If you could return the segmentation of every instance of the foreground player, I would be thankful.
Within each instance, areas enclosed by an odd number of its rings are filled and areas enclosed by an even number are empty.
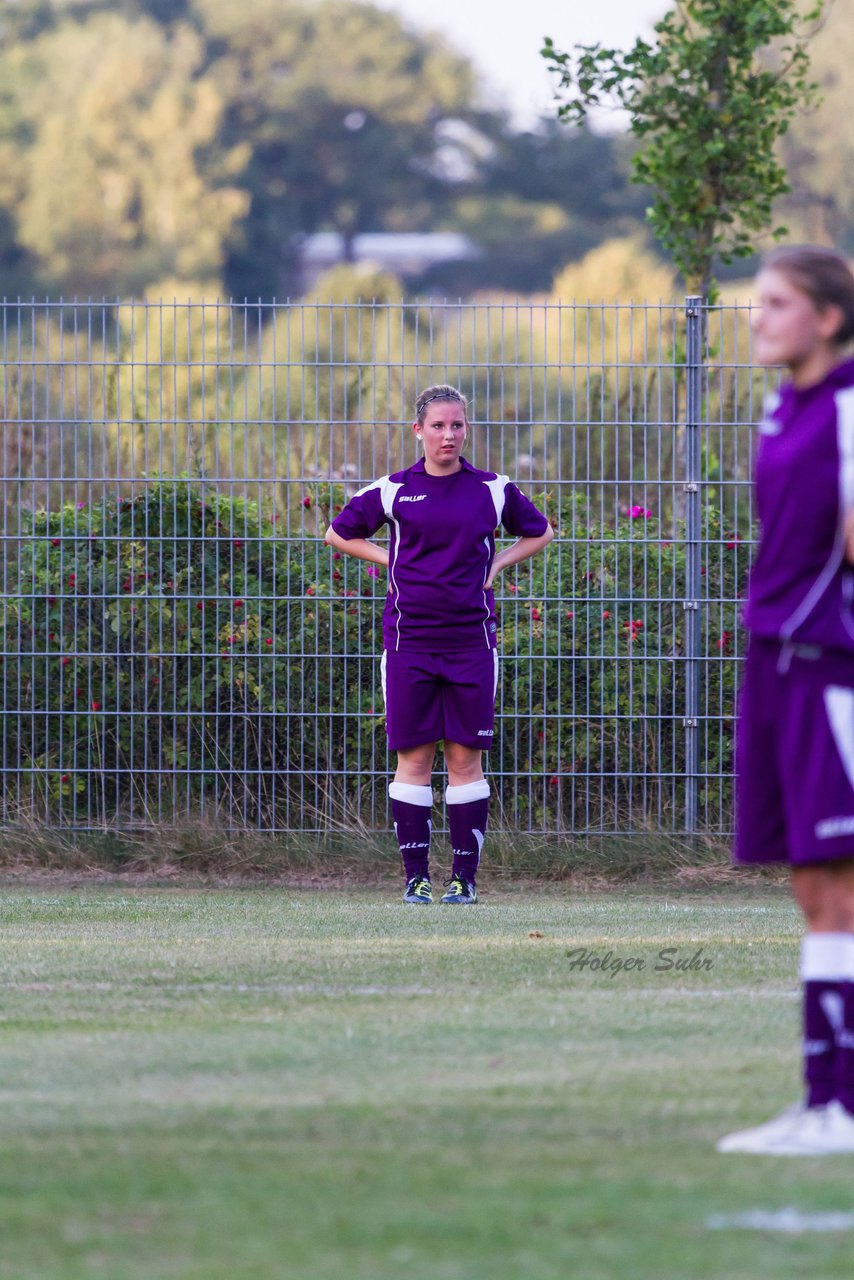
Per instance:
[[[800,969],[803,991],[805,1100],[771,1121],[720,1140],[719,1151],[779,1155],[854,1153],[854,566],[854,360],[842,358],[854,335],[854,277],[843,259],[829,250],[805,247],[777,250],[767,260],[757,279],[756,350],[761,364],[787,366],[791,377],[767,407],[756,463],[756,493],[763,534],[751,577],[745,616],[750,635],[741,700],[737,748],[736,859],[743,863],[789,863],[794,896],[806,920]]]
[[[381,665],[389,747],[397,752],[397,770],[388,791],[406,878],[405,903],[426,905],[432,902],[429,851],[433,797],[430,781],[436,745],[441,740],[449,780],[445,794],[453,854],[451,878],[442,903],[465,905],[477,902],[476,874],[487,821],[489,786],[483,775],[482,752],[492,744],[497,677],[496,624],[492,584],[498,572],[539,552],[554,536],[549,522],[506,476],[475,469],[460,455],[469,429],[466,399],[455,387],[442,385],[426,388],[417,398],[413,429],[425,455],[414,466],[376,480],[358,492],[330,525],[325,540],[340,551],[388,568],[388,590],[383,619],[384,650]],[[494,533],[499,524],[519,540],[495,556]],[[386,523],[390,531],[388,550],[369,540]]]

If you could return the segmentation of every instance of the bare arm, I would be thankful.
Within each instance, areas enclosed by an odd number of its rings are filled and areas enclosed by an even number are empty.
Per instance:
[[[330,526],[323,537],[326,543],[342,553],[386,567],[389,563],[389,553],[388,549],[374,543],[368,539],[357,538],[348,540],[341,537]]]
[[[544,548],[554,537],[554,529],[549,525],[543,534],[538,537],[523,537],[497,554],[494,560],[485,584],[486,588],[492,586],[498,573],[510,566],[528,559]]]

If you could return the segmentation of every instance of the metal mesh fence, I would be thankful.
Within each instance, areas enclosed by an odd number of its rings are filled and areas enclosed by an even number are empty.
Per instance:
[[[418,389],[439,380],[458,384],[470,398],[472,463],[509,474],[550,515],[558,534],[544,556],[503,574],[498,583],[501,667],[497,738],[489,763],[501,822],[531,832],[728,831],[735,679],[742,643],[737,613],[753,537],[750,426],[759,416],[766,375],[752,366],[746,308],[680,304],[434,303],[5,303],[2,307],[2,814],[82,828],[176,823],[186,814],[207,814],[231,827],[294,832],[388,823],[387,783],[392,767],[385,744],[378,666],[383,584],[365,564],[338,558],[320,540],[328,519],[358,486],[416,459],[411,409]]]

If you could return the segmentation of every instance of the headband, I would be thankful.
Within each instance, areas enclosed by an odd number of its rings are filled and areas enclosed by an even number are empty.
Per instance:
[[[462,404],[464,403],[462,395],[456,391],[444,391],[438,392],[424,400],[419,407],[417,400],[415,407],[416,414],[422,413],[428,404],[436,400],[454,400]]]

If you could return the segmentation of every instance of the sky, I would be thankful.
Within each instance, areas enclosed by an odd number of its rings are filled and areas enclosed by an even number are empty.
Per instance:
[[[412,25],[440,32],[476,65],[492,94],[491,105],[502,104],[511,111],[516,126],[532,125],[540,115],[552,112],[550,77],[539,51],[544,35],[551,35],[557,47],[566,49],[575,43],[600,43],[627,49],[638,35],[650,36],[653,23],[670,7],[667,0],[513,0],[506,6],[499,0],[373,0],[380,7],[397,12]]]

